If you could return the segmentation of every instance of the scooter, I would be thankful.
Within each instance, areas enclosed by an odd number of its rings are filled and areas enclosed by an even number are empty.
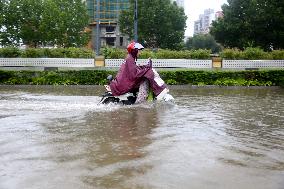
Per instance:
[[[144,98],[145,101],[155,101],[156,99],[155,95],[149,87],[149,83],[146,81],[142,83],[141,83],[139,88],[125,94],[118,96],[113,96],[110,90],[109,85],[105,85],[106,91],[102,96],[102,98],[99,104],[107,104],[111,103],[118,104],[127,105],[131,105],[136,103],[139,101],[139,103],[141,103],[141,101],[140,99],[138,100],[137,98],[139,94],[139,90],[142,90],[144,86],[149,88],[149,90],[147,98]],[[174,99],[171,95],[167,93],[164,97],[163,100],[164,101],[173,101]],[[112,81],[113,78],[112,75],[107,76],[108,84]]]
[[[137,98],[138,92],[140,91],[136,90],[135,90],[119,96],[113,96],[110,90],[109,85],[113,78],[112,74],[107,77],[108,83],[108,85],[104,85],[104,86],[106,90],[102,97],[101,102],[100,100],[99,104],[107,104],[112,103],[126,105],[130,105],[134,104]]]

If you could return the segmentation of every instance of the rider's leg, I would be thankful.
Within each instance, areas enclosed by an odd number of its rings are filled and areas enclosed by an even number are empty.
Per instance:
[[[139,87],[139,90],[135,103],[141,103],[146,101],[149,93],[149,82],[146,78],[145,81],[142,82]]]
[[[150,86],[154,93],[157,99],[158,100],[162,100],[163,98],[168,92],[169,91],[165,83],[161,78],[157,72],[153,69],[152,69],[147,72],[148,73],[144,75],[149,81]]]

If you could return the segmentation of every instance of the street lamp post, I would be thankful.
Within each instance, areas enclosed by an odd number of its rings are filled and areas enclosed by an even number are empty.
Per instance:
[[[138,40],[138,30],[137,32],[138,28],[138,5],[137,0],[135,0],[134,11],[134,39],[136,43]]]
[[[96,55],[99,56],[100,52],[100,23],[99,25],[100,21],[100,0],[97,0],[97,4],[96,15]]]

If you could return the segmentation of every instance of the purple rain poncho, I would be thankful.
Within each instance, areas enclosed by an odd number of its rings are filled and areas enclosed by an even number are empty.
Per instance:
[[[162,83],[162,84],[158,82],[155,78],[156,73],[152,70],[152,65],[137,66],[135,62],[135,60],[129,53],[124,63],[121,66],[119,72],[118,71],[116,78],[109,84],[112,93],[114,96],[118,96],[126,93],[134,89],[140,88],[139,87],[140,83],[141,83],[146,79],[148,79],[151,88],[156,96],[160,94],[162,90],[166,88],[166,85]]]

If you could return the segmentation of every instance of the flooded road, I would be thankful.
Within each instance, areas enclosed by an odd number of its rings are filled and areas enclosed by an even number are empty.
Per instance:
[[[157,189],[198,189],[202,188],[211,189],[284,189],[284,89],[274,88],[205,88],[176,87],[171,89],[171,93],[175,98],[175,105],[152,103],[132,106],[104,105],[97,105],[104,88],[95,86],[0,86],[0,189],[7,189]]]

